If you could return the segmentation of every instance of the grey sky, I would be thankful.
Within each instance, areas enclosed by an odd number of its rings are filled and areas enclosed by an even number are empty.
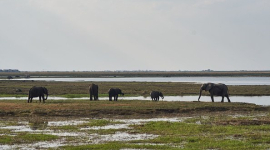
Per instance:
[[[0,50],[1,54],[0,69],[17,69],[27,71],[69,71],[74,70],[78,71],[105,70],[201,70],[205,69],[222,70],[270,70],[270,0],[264,0],[0,0]]]

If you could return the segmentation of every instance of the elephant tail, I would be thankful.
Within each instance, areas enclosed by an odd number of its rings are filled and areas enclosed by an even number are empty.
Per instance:
[[[29,90],[28,99],[29,100],[31,96],[31,90]]]

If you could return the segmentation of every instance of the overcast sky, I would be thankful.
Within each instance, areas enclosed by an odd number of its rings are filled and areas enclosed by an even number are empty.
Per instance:
[[[207,69],[220,70],[270,70],[270,0],[0,0],[0,69],[18,69],[22,71],[73,71],[130,70],[203,70]]]

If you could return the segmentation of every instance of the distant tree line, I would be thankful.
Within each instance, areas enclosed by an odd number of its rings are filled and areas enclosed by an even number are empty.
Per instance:
[[[4,70],[0,69],[0,72],[21,72],[17,69],[2,69]]]

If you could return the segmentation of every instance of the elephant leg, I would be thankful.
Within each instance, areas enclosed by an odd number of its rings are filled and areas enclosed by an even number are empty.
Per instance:
[[[109,96],[109,101],[112,101],[112,96]]]
[[[92,100],[92,92],[90,92],[90,100]]]
[[[222,94],[222,98],[221,102],[224,102],[224,96]]]
[[[231,102],[228,95],[226,95],[226,97],[229,103],[230,102]]]
[[[211,97],[212,102],[214,102],[214,98],[212,94]]]
[[[45,103],[45,100],[44,95],[42,95],[43,103]]]

